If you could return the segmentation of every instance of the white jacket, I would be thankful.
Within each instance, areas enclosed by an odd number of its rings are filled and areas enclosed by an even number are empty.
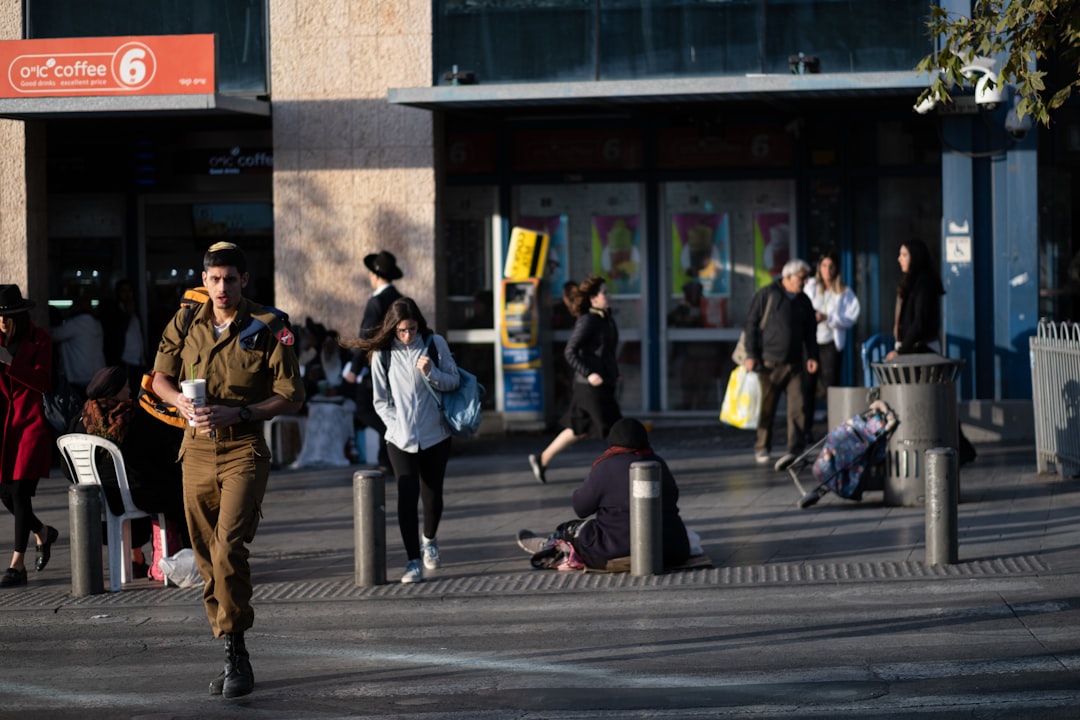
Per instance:
[[[847,332],[857,321],[860,313],[860,304],[850,287],[846,287],[843,293],[839,296],[827,289],[819,289],[816,283],[816,278],[810,278],[805,285],[804,290],[816,312],[826,315],[826,319],[818,323],[816,333],[818,344],[835,343],[838,350],[842,350],[846,344]]]
[[[426,351],[424,342],[417,334],[408,345],[394,337],[390,354],[389,374],[383,367],[381,351],[376,351],[371,364],[374,408],[387,427],[385,440],[406,452],[415,453],[440,443],[450,436],[449,427],[443,418],[441,410],[431,391],[426,386],[429,380],[436,391],[452,391],[458,387],[460,379],[452,353],[445,340],[439,334],[432,334],[431,338],[439,356],[438,367],[433,364],[427,380],[416,367],[417,361]]]

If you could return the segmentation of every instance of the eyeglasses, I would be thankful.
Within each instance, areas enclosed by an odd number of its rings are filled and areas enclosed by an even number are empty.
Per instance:
[[[413,326],[399,327],[395,329],[397,336],[403,336],[414,335],[418,333],[418,326],[414,325]]]

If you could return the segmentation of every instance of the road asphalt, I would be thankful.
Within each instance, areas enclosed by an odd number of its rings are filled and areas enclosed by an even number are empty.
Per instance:
[[[386,482],[388,584],[360,588],[355,582],[353,475],[359,466],[277,471],[272,475],[258,536],[251,545],[257,617],[247,637],[257,684],[254,694],[234,701],[208,695],[207,683],[220,670],[223,643],[210,637],[198,589],[179,589],[137,579],[118,593],[72,597],[66,481],[58,469],[40,485],[34,505],[43,521],[62,530],[50,564],[24,587],[0,591],[0,632],[4,671],[0,676],[0,718],[455,718],[505,719],[647,718],[1077,718],[1080,684],[1080,481],[1036,474],[1033,446],[979,443],[977,462],[963,468],[958,513],[958,563],[927,564],[924,508],[885,507],[882,492],[870,491],[858,503],[827,494],[814,508],[797,509],[800,494],[788,475],[754,463],[751,434],[721,426],[713,420],[656,422],[651,442],[677,475],[682,517],[699,535],[712,567],[645,576],[533,570],[513,539],[521,527],[544,533],[571,516],[570,495],[604,445],[584,440],[555,459],[542,486],[533,479],[525,459],[550,438],[535,434],[492,436],[457,443],[448,470],[440,543],[444,565],[416,586],[397,583],[406,561],[397,529],[395,483]]]

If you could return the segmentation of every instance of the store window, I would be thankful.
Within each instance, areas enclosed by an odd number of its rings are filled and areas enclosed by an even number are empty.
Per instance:
[[[254,95],[267,93],[267,17],[265,0],[188,0],[184,2],[169,0],[79,0],[75,2],[57,2],[53,0],[26,0],[26,39],[142,35],[216,34],[217,38],[217,58],[218,90],[223,93]]]
[[[622,380],[618,397],[623,413],[635,412],[643,407],[645,373],[642,348],[647,276],[643,268],[648,252],[642,188],[639,184],[584,183],[580,184],[520,186],[515,188],[513,225],[546,232],[552,237],[546,278],[553,319],[560,329],[548,328],[547,333],[555,357],[561,357],[570,330],[562,327],[573,323],[560,309],[562,289],[566,282],[579,283],[591,275],[604,276],[611,298],[611,306],[621,336],[617,353]],[[569,402],[568,389],[572,378],[568,366],[559,361],[556,379],[556,403]]]
[[[466,81],[485,83],[600,80],[793,72],[791,59],[801,53],[812,60],[804,64],[808,72],[841,73],[908,71],[933,48],[924,31],[928,5],[925,0],[634,0],[525,0],[510,3],[503,0],[437,0],[435,7],[435,84]],[[449,76],[457,68],[458,79]]]
[[[784,264],[795,255],[795,229],[794,182],[786,180],[666,183],[662,188],[661,233],[666,248],[662,253],[666,265],[661,280],[664,337],[662,406],[668,410],[717,412],[722,400],[727,376],[733,366],[729,358],[742,329],[753,293],[779,275]]]
[[[497,404],[495,311],[496,307],[492,245],[492,231],[496,215],[497,190],[490,186],[445,188],[442,206],[444,217],[444,244],[443,256],[446,274],[448,338],[458,364],[475,374],[487,391],[483,401],[485,409],[495,409]]]

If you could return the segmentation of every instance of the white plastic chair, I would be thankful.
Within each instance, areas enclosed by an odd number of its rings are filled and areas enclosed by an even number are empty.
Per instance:
[[[76,484],[97,484],[101,490],[103,510],[107,523],[107,534],[110,592],[120,592],[123,584],[132,581],[130,520],[154,516],[136,507],[132,499],[123,457],[118,447],[109,440],[91,434],[73,433],[57,437],[57,444],[67,463]],[[124,508],[123,514],[116,516],[110,510],[95,460],[96,448],[102,448],[108,453],[114,465],[117,482]],[[170,554],[167,544],[167,532],[164,518],[159,518],[160,541],[166,557]]]

